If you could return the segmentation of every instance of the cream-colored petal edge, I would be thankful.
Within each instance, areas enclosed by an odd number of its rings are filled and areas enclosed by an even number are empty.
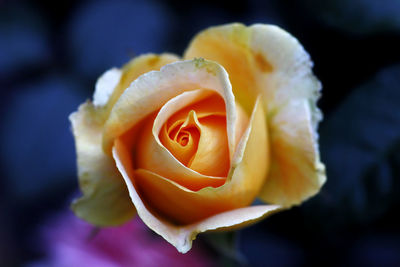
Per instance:
[[[100,226],[118,225],[127,221],[133,217],[135,213],[135,209],[129,197],[129,193],[112,157],[110,157],[103,152],[101,147],[102,125],[102,120],[96,112],[95,108],[90,102],[86,102],[79,107],[78,111],[71,114],[69,118],[71,122],[73,132],[75,139],[78,168],[79,181],[83,196],[75,200],[71,206],[77,216],[95,225]]]
[[[151,53],[147,53],[135,57],[126,64],[121,68],[122,75],[121,75],[119,84],[115,87],[108,101],[106,108],[106,115],[108,116],[110,112],[114,105],[122,94],[136,78],[145,73],[152,71],[158,71],[162,67],[167,64],[178,61],[179,57],[173,54],[168,53],[156,54]]]
[[[308,54],[297,40],[287,32],[276,26],[256,24],[249,27],[252,32],[250,40],[250,48],[257,53],[263,55],[266,60],[271,63],[274,69],[271,73],[260,75],[258,83],[264,84],[263,91],[264,100],[268,113],[271,148],[271,167],[269,176],[260,194],[260,198],[269,203],[278,203],[285,206],[299,204],[306,199],[318,193],[321,187],[326,182],[325,168],[320,160],[318,142],[317,126],[322,117],[320,110],[316,107],[316,103],[320,95],[321,85],[311,70],[313,64]]]
[[[138,214],[147,226],[161,236],[171,244],[176,247],[179,252],[184,253],[188,252],[192,246],[192,241],[196,238],[197,234],[208,231],[217,230],[227,230],[238,227],[242,227],[255,222],[279,210],[281,208],[276,205],[263,205],[241,208],[225,212],[212,216],[197,223],[185,226],[177,226],[158,218],[151,213],[144,204],[137,192],[129,177],[134,174],[129,174],[120,160],[118,154],[114,148],[113,151],[113,155],[118,168],[124,179],[128,188],[131,199],[138,211]]]
[[[255,53],[259,53],[273,66],[274,70],[269,73],[263,75],[259,75],[259,83],[263,84],[262,90],[268,113],[273,114],[281,109],[286,103],[294,101],[306,101],[311,107],[311,116],[313,128],[316,128],[318,123],[322,118],[322,114],[315,104],[320,96],[321,84],[312,72],[313,63],[308,53],[304,49],[297,39],[282,29],[274,25],[255,24],[247,28],[251,31],[250,43],[249,46]]]
[[[108,102],[112,94],[119,83],[122,75],[122,71],[121,70],[116,68],[113,68],[103,73],[97,81],[95,87],[95,91],[93,97],[93,105],[96,107],[101,107],[105,106]]]
[[[194,59],[192,60],[180,61],[165,65],[160,71],[152,71],[144,74],[131,83],[115,104],[105,125],[103,135],[103,148],[106,153],[111,153],[113,141],[144,118],[160,108],[170,99],[186,91],[190,91],[198,89],[207,89],[215,91],[221,95],[224,99],[226,107],[227,119],[227,130],[229,149],[231,157],[233,156],[235,144],[235,132],[236,114],[235,101],[228,75],[222,66],[215,62],[202,59]]]
[[[97,81],[95,87],[95,91],[93,95],[93,104],[97,109],[97,113],[105,120],[107,119],[112,108],[120,96],[129,86],[131,82],[141,75],[149,71],[158,70],[165,65],[179,60],[179,57],[173,54],[168,53],[156,54],[149,53],[147,54],[143,54],[133,58],[121,68],[112,68],[101,75]]]

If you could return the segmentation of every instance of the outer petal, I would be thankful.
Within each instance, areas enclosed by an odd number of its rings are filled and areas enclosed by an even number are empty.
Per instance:
[[[207,89],[215,91],[223,97],[225,101],[227,117],[227,132],[230,155],[233,155],[235,144],[235,133],[236,113],[234,96],[232,90],[226,71],[217,63],[200,59],[182,61],[169,64],[165,66],[159,71],[155,71],[144,74],[134,81],[127,90],[125,90],[113,108],[107,121],[104,128],[103,145],[105,151],[110,154],[114,140],[139,123],[143,119],[159,109],[170,99],[184,92],[199,89]]]
[[[320,161],[317,140],[316,128],[321,116],[319,111],[316,107],[316,101],[319,95],[320,84],[311,71],[312,63],[303,48],[295,38],[278,27],[269,25],[255,25],[248,27],[241,24],[231,24],[208,29],[196,36],[185,53],[185,58],[202,57],[219,62],[229,73],[235,95],[238,101],[248,110],[249,104],[256,95],[262,94],[269,123],[269,127],[271,147],[271,168],[269,176],[259,197],[268,203],[276,203],[287,206],[297,204],[318,192],[326,179],[323,165]]]
[[[128,192],[122,178],[115,165],[114,160],[103,152],[101,147],[102,127],[102,119],[97,116],[95,107],[89,102],[81,105],[78,111],[70,115],[70,119],[75,137],[78,166],[79,181],[83,196],[73,202],[72,207],[77,216],[91,223],[99,226],[112,225],[118,225],[132,218],[135,213],[135,209],[130,200]]]
[[[112,108],[117,101],[125,90],[129,87],[131,83],[143,74],[152,71],[157,71],[164,66],[171,63],[180,60],[177,56],[168,53],[164,53],[159,55],[155,54],[145,54],[134,58],[121,69],[122,73],[120,81],[118,85],[110,96],[109,102],[107,106],[108,112],[110,112]]]
[[[100,107],[105,106],[108,102],[115,89],[119,84],[121,80],[121,77],[123,73],[120,69],[116,68],[112,68],[104,73],[97,81],[95,87],[95,91],[93,97],[93,105],[97,107]]]
[[[98,108],[97,113],[105,120],[107,119],[111,110],[118,99],[121,95],[129,86],[133,81],[141,75],[150,71],[158,70],[165,65],[179,60],[179,58],[172,54],[165,53],[160,55],[154,54],[145,54],[134,58],[120,69],[116,68],[113,68],[105,72],[97,81],[93,98],[93,105]]]
[[[263,183],[268,167],[268,141],[264,115],[261,106],[257,102],[249,126],[240,142],[234,162],[234,167],[229,180],[225,185],[217,188],[205,188],[196,192],[184,188],[151,172],[143,170],[134,171],[128,150],[117,140],[113,149],[113,153],[117,166],[125,180],[133,203],[134,203],[139,215],[148,226],[176,247],[181,252],[186,252],[190,249],[192,241],[198,233],[211,230],[243,226],[261,218],[281,208],[275,205],[265,205],[241,208],[250,204],[258,192]],[[181,219],[189,218],[193,219],[196,213],[210,212],[205,208],[211,208],[218,214],[205,214],[209,217],[185,226],[174,225],[164,216],[160,216],[159,210],[154,210],[154,203],[147,203],[148,199],[159,202],[158,204],[170,205],[170,212],[176,211],[176,215],[181,212]],[[145,198],[150,195],[151,193],[151,198]]]
[[[132,81],[145,72],[153,70],[158,70],[164,65],[179,60],[176,56],[169,54],[163,54],[159,55],[151,54],[146,54],[133,59],[121,69],[113,68],[104,73],[97,81],[95,91],[93,98],[93,104],[89,102],[80,106],[79,110],[71,115],[70,118],[75,138],[78,161],[78,173],[80,182],[80,186],[83,193],[82,197],[74,201],[72,208],[78,216],[96,225],[114,225],[123,223],[132,217],[135,212],[130,200],[129,199],[127,190],[119,173],[115,166],[114,160],[108,155],[104,154],[101,143],[104,122],[107,118],[110,111],[116,100],[129,85]]]

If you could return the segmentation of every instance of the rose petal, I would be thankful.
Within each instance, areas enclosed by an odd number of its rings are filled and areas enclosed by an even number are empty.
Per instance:
[[[193,90],[195,91],[185,92],[167,102],[160,111],[154,120],[149,119],[149,123],[144,126],[143,132],[149,132],[149,136],[144,136],[138,140],[136,151],[140,151],[140,155],[135,159],[137,163],[136,167],[145,168],[170,179],[181,185],[194,190],[198,190],[206,186],[221,186],[225,181],[225,177],[218,177],[203,175],[187,167],[174,157],[170,151],[164,147],[159,139],[159,133],[163,125],[170,116],[180,109],[190,104],[201,100],[210,96],[210,90]],[[133,138],[129,132],[120,139],[123,144],[128,150],[132,151],[126,140]]]
[[[136,79],[143,74],[152,71],[157,71],[164,66],[171,63],[180,60],[175,54],[164,53],[159,55],[155,54],[145,54],[134,58],[129,62],[123,66],[121,70],[123,74],[122,74],[119,85],[115,89],[110,97],[110,100],[108,104],[108,111],[110,111],[122,94],[130,85]]]
[[[262,217],[279,208],[279,206],[271,205],[265,205],[253,207],[241,208],[250,204],[257,195],[265,179],[268,167],[268,138],[264,114],[261,104],[257,101],[248,127],[239,145],[239,149],[235,157],[235,166],[231,173],[231,177],[225,185],[217,188],[208,187],[195,192],[187,189],[158,175],[145,170],[134,170],[130,158],[130,151],[117,139],[113,149],[113,155],[119,169],[128,187],[132,201],[135,205],[139,215],[148,226],[163,237],[180,251],[185,252],[190,249],[192,241],[198,233],[206,231],[234,226],[242,226]],[[170,217],[176,216],[174,222],[186,223],[193,220],[191,225],[183,226],[177,226],[166,220],[165,213]],[[160,208],[164,208],[162,220],[158,216],[160,212]],[[157,207],[157,212],[153,209]]]
[[[277,203],[287,206],[298,204],[319,192],[326,180],[325,167],[320,160],[318,142],[317,126],[322,117],[320,112],[316,105],[321,85],[311,71],[312,63],[308,55],[296,39],[278,27],[262,25],[251,26],[254,32],[252,40],[252,49],[260,52],[263,56],[267,57],[276,70],[271,73],[269,77],[264,77],[265,87],[265,99],[272,99],[268,102],[270,115],[271,165],[270,174],[260,195],[261,199],[270,203]],[[274,54],[269,51],[276,51],[280,49],[280,53]],[[275,40],[270,43],[266,40]]]
[[[207,89],[215,91],[223,97],[225,102],[227,114],[227,131],[230,156],[234,154],[236,113],[234,98],[229,80],[226,71],[217,63],[200,59],[191,60],[172,63],[165,66],[159,71],[150,72],[141,76],[133,82],[127,90],[126,89],[113,108],[107,121],[104,128],[103,143],[103,148],[107,153],[111,152],[113,141],[143,119],[163,106],[170,99],[184,92],[199,89]]]
[[[321,86],[311,71],[312,63],[308,55],[296,39],[278,27],[269,25],[255,25],[248,27],[236,23],[207,29],[196,36],[185,53],[184,58],[202,57],[219,62],[229,73],[236,99],[247,111],[255,95],[262,94],[269,123],[269,129],[271,144],[271,170],[267,181],[260,195],[261,199],[267,202],[288,206],[299,203],[317,193],[326,180],[324,166],[320,161],[317,140],[316,128],[321,116],[316,104]]]
[[[112,158],[102,152],[102,134],[104,122],[115,101],[135,78],[143,73],[152,70],[157,70],[162,66],[179,59],[175,56],[170,54],[153,55],[155,54],[148,54],[135,58],[121,69],[121,70],[114,68],[104,73],[98,80],[96,84],[96,89],[93,98],[94,105],[89,102],[81,105],[78,111],[70,115],[73,130],[76,144],[76,151],[78,159],[78,172],[81,189],[83,193],[82,197],[74,201],[72,208],[78,216],[93,224],[101,226],[121,224],[129,219],[134,215],[135,211],[129,199],[127,190]]]
[[[161,143],[173,154],[176,159],[186,166],[188,166],[188,164],[195,154],[197,152],[198,144],[200,137],[200,128],[197,122],[198,122],[196,112],[192,110],[187,115],[186,120],[180,120],[174,123],[172,128],[168,129],[168,131],[165,123],[159,135]],[[150,128],[147,136],[146,133],[142,131],[142,136],[146,135],[146,137],[150,138],[154,138],[152,134],[148,134],[151,132],[151,128]],[[141,154],[138,150],[139,158]]]
[[[135,170],[135,179],[140,190],[147,199],[165,215],[181,223],[191,223],[220,212],[249,205],[257,195],[265,180],[268,168],[268,139],[263,110],[258,100],[257,101],[248,127],[237,149],[228,181],[222,186],[214,188],[210,187],[204,188],[195,192],[174,182],[179,178],[170,179],[154,173],[152,169],[148,170]],[[130,151],[118,138],[115,144],[117,151]],[[132,166],[129,152],[124,154],[130,158],[120,157],[127,165]],[[196,184],[201,182],[200,178],[192,179],[191,183]],[[185,182],[177,180],[181,183]]]
[[[194,100],[189,104],[186,103],[186,98],[182,104],[174,103],[176,104],[170,107],[174,109],[174,113],[168,112],[169,116],[163,116],[169,122],[173,122],[186,119],[187,115],[191,110],[196,110],[197,118],[202,118],[215,115],[224,117],[226,116],[224,99],[214,92],[209,90],[200,89],[194,91],[182,93],[182,94],[176,97],[177,98],[183,95],[190,94],[193,92],[201,90],[205,92],[204,96],[205,98],[201,98]],[[163,106],[162,110],[165,111],[166,107],[170,101]],[[174,106],[179,104],[179,108],[176,106]],[[169,128],[172,125],[168,125]],[[158,116],[161,116],[159,113]]]
[[[106,120],[108,118],[109,114],[115,103],[121,95],[129,86],[131,82],[141,75],[149,71],[158,70],[165,65],[179,60],[179,58],[172,54],[165,53],[160,55],[154,54],[145,54],[134,58],[120,69],[116,68],[113,68],[105,72],[97,81],[93,98],[93,104],[98,108],[99,108],[97,112]]]
[[[160,110],[154,122],[153,129],[153,136],[147,135],[144,140],[138,141],[144,146],[152,142],[152,148],[142,152],[148,154],[147,161],[142,166],[147,165],[144,168],[152,171],[160,175],[168,178],[192,190],[196,190],[191,182],[184,183],[178,181],[178,177],[183,177],[194,172],[203,174],[207,174],[214,177],[219,176],[224,177],[223,181],[227,175],[220,160],[227,157],[220,153],[227,154],[223,146],[226,139],[226,134],[223,128],[225,124],[225,108],[222,98],[213,92],[210,95],[208,90],[197,90],[183,93],[167,102]],[[187,170],[181,170],[174,165],[163,164],[171,160],[165,157],[170,157],[170,153],[163,147],[163,143],[157,137],[166,135],[162,129],[171,121],[184,122],[188,113],[192,110],[196,111],[196,117],[204,123],[199,123],[199,129],[202,128],[202,133],[199,145],[194,158],[190,163]],[[237,118],[235,128],[236,132],[236,136],[241,137],[248,124],[248,117],[238,104],[236,104]],[[215,129],[209,130],[214,124],[219,130]],[[189,174],[182,176],[182,171]],[[212,136],[219,133],[221,137]],[[159,152],[154,153],[149,151],[157,151],[164,150]],[[236,147],[240,139],[237,139]],[[212,183],[208,185],[215,187]],[[162,139],[169,139],[168,136]],[[225,169],[230,168],[227,165]],[[223,184],[217,183],[218,186]],[[216,126],[216,119],[218,123]],[[157,147],[156,141],[159,146]]]
[[[253,57],[248,48],[248,41],[250,33],[244,25],[238,24],[230,24],[225,26],[213,27],[201,32],[194,38],[185,52],[184,59],[190,59],[200,57],[218,62],[225,68],[229,75],[235,97],[248,114],[251,112],[254,101],[258,94],[257,90],[256,71],[256,67],[253,61]]]
[[[97,117],[95,107],[89,102],[81,104],[78,111],[70,115],[70,119],[75,139],[78,164],[78,171],[80,186],[83,193],[83,196],[73,202],[72,207],[77,216],[93,224],[100,226],[121,224],[132,218],[135,213],[135,209],[130,200],[128,192],[122,178],[115,165],[114,160],[104,153],[101,146],[102,126],[102,119]]]
[[[172,104],[173,100],[180,98],[185,94],[189,94],[196,91],[191,91],[180,95],[167,102],[160,111],[156,119],[157,123],[163,125],[158,135],[162,145],[163,145],[181,162],[186,166],[197,171],[191,164],[199,149],[199,139],[204,140],[204,130],[199,120],[207,119],[209,117],[216,117],[220,118],[224,121],[219,125],[223,133],[224,143],[219,143],[217,147],[224,145],[227,150],[226,120],[225,105],[223,99],[217,94],[213,92],[211,96],[191,104],[181,109],[177,109],[177,105]],[[176,112],[167,118],[163,116],[168,121],[162,122],[158,119],[168,106],[169,107]],[[226,150],[223,156],[228,158],[228,165],[229,163],[229,153]],[[157,136],[153,136],[153,134],[149,134],[147,138],[157,138]],[[183,144],[180,140],[187,140],[187,144]],[[227,176],[225,175],[218,175],[209,173],[209,175],[222,176]],[[182,101],[186,102],[183,98]]]
[[[320,161],[316,133],[313,129],[310,122],[311,112],[309,104],[304,102],[292,103],[286,106],[272,119],[271,130],[271,162],[270,174],[259,196],[263,200],[269,203],[278,203],[285,206],[289,206],[298,204],[319,192],[320,188],[326,181],[325,167]]]
[[[108,102],[115,89],[118,85],[120,82],[122,74],[121,70],[117,68],[113,68],[103,73],[97,81],[95,87],[95,91],[93,97],[93,105],[96,107],[101,107],[105,106]]]
[[[189,168],[203,174],[221,177],[226,177],[230,168],[229,150],[228,150],[226,130],[226,122],[224,117],[216,116],[211,116],[198,120],[201,133],[197,151],[189,164]]]

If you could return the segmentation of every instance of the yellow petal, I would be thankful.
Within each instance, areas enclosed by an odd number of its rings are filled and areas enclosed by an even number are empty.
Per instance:
[[[131,202],[125,185],[119,173],[111,156],[105,154],[102,150],[102,133],[104,122],[107,118],[110,111],[115,102],[132,81],[142,74],[152,70],[158,70],[164,65],[178,60],[178,57],[170,54],[163,54],[159,55],[151,54],[146,54],[133,59],[121,69],[113,68],[103,74],[97,81],[95,91],[93,98],[93,104],[89,102],[82,105],[77,112],[71,114],[70,118],[75,137],[78,160],[78,173],[80,181],[80,186],[83,193],[82,197],[74,201],[72,208],[78,216],[94,224],[99,226],[120,224],[128,220],[134,215],[135,211]]]
[[[135,213],[135,209],[130,200],[126,186],[119,172],[116,167],[113,159],[104,153],[101,146],[102,118],[99,118],[95,108],[89,101],[81,105],[78,111],[70,115],[70,119],[75,139],[78,164],[78,169],[79,181],[83,196],[73,202],[72,207],[77,216],[95,225],[101,226],[121,224],[132,218]]]
[[[160,111],[154,124],[155,130],[154,134],[142,132],[148,138],[157,138],[157,133],[159,136],[162,144],[182,163],[189,168],[202,174],[213,176],[226,177],[230,166],[230,162],[227,139],[225,105],[223,100],[218,94],[214,93],[206,98],[191,104],[183,97],[197,91],[193,91],[180,95],[175,99],[188,104],[184,109],[177,109],[178,106],[174,100],[168,102]],[[184,146],[181,145],[175,140],[182,131],[185,132],[185,129],[193,129],[189,135],[189,141],[192,141],[192,136],[194,137],[193,141]],[[168,113],[176,112],[171,116],[164,114],[166,109],[170,110]],[[163,125],[162,130],[158,133],[159,125]],[[169,134],[167,130],[168,124],[170,125]],[[166,177],[163,173],[157,173]],[[172,139],[170,135],[175,134]],[[153,171],[153,168],[147,168]],[[147,150],[145,146],[143,149]]]
[[[113,108],[107,121],[104,128],[103,143],[103,148],[107,153],[111,153],[113,141],[139,122],[143,119],[159,109],[170,99],[184,92],[200,89],[206,89],[214,91],[221,95],[225,101],[227,118],[227,131],[230,156],[234,154],[235,138],[236,110],[234,97],[230,83],[226,71],[217,63],[200,59],[194,60],[182,61],[169,64],[165,66],[159,71],[155,71],[147,73],[137,78],[121,96]]]
[[[225,26],[213,27],[201,32],[194,38],[185,52],[184,59],[190,59],[200,57],[215,61],[222,65],[228,72],[234,94],[236,99],[247,112],[250,113],[255,99],[257,96],[257,84],[252,54],[250,52],[248,48],[249,32],[246,27],[240,24],[230,24]]]
[[[190,111],[186,119],[187,120],[179,120],[174,123],[171,128],[168,129],[165,123],[159,135],[159,137],[161,142],[171,153],[175,157],[183,164],[188,167],[188,164],[195,154],[197,150],[200,137],[200,131],[197,116],[195,111]],[[142,131],[142,135],[145,135],[149,138],[154,138],[152,134],[151,127],[147,133],[143,132]],[[139,155],[142,153],[138,151]]]
[[[215,116],[208,116],[210,117],[203,118],[199,120],[200,134],[197,151],[187,166],[192,169],[203,174],[222,177],[227,176],[230,166],[230,162],[226,131],[226,122],[225,117]]]
[[[194,170],[187,167],[174,156],[161,142],[159,138],[159,134],[163,126],[174,113],[188,105],[198,102],[209,97],[212,91],[200,89],[192,91],[185,92],[169,100],[161,109],[155,119],[147,119],[148,122],[143,126],[142,133],[150,133],[147,135],[142,135],[137,141],[137,148],[133,150],[134,143],[130,147],[127,141],[133,138],[130,132],[128,132],[122,136],[121,140],[130,151],[137,151],[135,160],[136,164],[135,168],[141,168],[149,170],[173,181],[187,188],[194,190],[198,190],[206,186],[211,186],[216,187],[222,185],[225,181],[226,177],[220,177],[210,176],[199,173]]]
[[[265,179],[268,168],[268,139],[264,113],[261,106],[257,100],[249,125],[240,142],[234,160],[234,166],[229,181],[224,185],[217,188],[204,188],[196,192],[187,189],[173,182],[147,170],[134,170],[130,156],[130,151],[117,139],[113,149],[113,155],[119,169],[128,187],[132,201],[135,205],[139,215],[146,224],[182,252],[186,252],[190,249],[192,240],[201,232],[218,229],[225,229],[235,226],[243,226],[267,215],[280,208],[275,205],[266,205],[242,208],[249,205],[257,195]],[[185,226],[179,226],[172,223],[192,223]]]
[[[210,28],[197,35],[191,43],[185,54],[184,58],[202,57],[219,62],[229,73],[236,99],[248,111],[253,99],[260,93],[263,97],[264,108],[269,120],[269,129],[271,144],[271,170],[267,181],[260,195],[261,199],[267,202],[288,206],[299,203],[318,192],[325,181],[324,165],[320,161],[317,140],[316,128],[321,116],[316,104],[321,86],[311,71],[312,63],[307,53],[295,38],[277,26],[256,24],[248,27],[241,24],[229,24]]]
[[[318,147],[316,143],[317,137],[316,133],[313,129],[310,122],[311,112],[309,104],[304,102],[289,104],[271,119],[273,123],[271,123],[270,140],[272,149],[271,152],[271,164],[269,176],[259,196],[264,201],[270,203],[278,203],[284,206],[289,206],[297,204],[318,193],[326,178],[324,165],[320,161]]]
[[[260,51],[264,58],[268,58],[275,70],[270,74],[271,78],[266,76],[261,79],[265,84],[264,94],[266,102],[269,98],[268,104],[271,150],[271,167],[269,177],[260,195],[261,199],[270,203],[278,203],[285,206],[295,205],[316,194],[326,181],[325,168],[320,161],[318,142],[317,126],[322,117],[316,105],[321,85],[311,71],[312,63],[307,53],[297,40],[286,32],[275,26],[255,25],[251,27],[253,31],[251,46],[253,50]],[[272,51],[280,51],[280,53],[272,53]],[[274,40],[272,43],[267,40]]]
[[[164,65],[180,60],[177,56],[168,53],[164,53],[159,55],[155,54],[145,54],[134,58],[120,69],[113,68],[105,72],[97,81],[93,98],[93,103],[97,108],[97,113],[105,120],[107,119],[112,108],[123,92],[129,87],[130,83],[143,74],[154,70],[158,70]]]
[[[164,53],[159,55],[155,54],[146,54],[133,58],[130,62],[123,66],[122,70],[122,74],[120,82],[113,92],[110,98],[109,105],[109,109],[111,109],[124,91],[125,91],[134,80],[143,74],[152,71],[158,71],[162,67],[166,65],[179,60],[177,56],[168,53]]]

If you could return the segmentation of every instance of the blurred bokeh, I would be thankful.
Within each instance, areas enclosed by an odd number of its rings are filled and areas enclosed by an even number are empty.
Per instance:
[[[241,231],[238,245],[248,266],[400,266],[400,0],[329,0],[325,1],[311,0],[297,1],[281,0],[219,1],[203,0],[181,1],[134,0],[66,1],[2,1],[0,8],[0,130],[0,266],[24,266],[47,261],[50,251],[38,236],[48,221],[67,210],[70,201],[78,192],[73,139],[67,117],[84,100],[91,97],[96,79],[104,71],[115,66],[120,66],[136,55],[147,52],[170,52],[181,54],[194,34],[209,26],[232,22],[277,24],[296,36],[310,54],[315,64],[314,71],[323,84],[323,96],[318,103],[325,116],[319,130],[321,155],[327,167],[328,181],[319,195],[300,206],[273,216],[261,223]]]

